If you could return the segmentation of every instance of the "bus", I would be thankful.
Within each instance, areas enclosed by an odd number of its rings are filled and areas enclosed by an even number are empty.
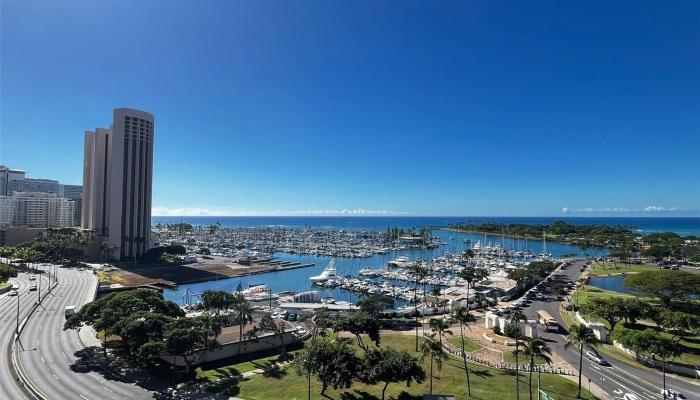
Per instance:
[[[537,313],[537,322],[545,326],[546,331],[550,331],[558,332],[559,328],[558,322],[547,312],[543,310],[539,310]]]

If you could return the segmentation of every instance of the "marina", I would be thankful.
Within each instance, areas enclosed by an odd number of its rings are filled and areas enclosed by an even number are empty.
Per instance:
[[[410,302],[412,293],[403,288],[413,286],[412,278],[405,270],[412,263],[418,262],[433,263],[433,269],[427,283],[429,291],[432,285],[447,288],[453,282],[458,256],[466,250],[483,249],[482,257],[478,258],[480,266],[492,268],[492,272],[505,271],[509,268],[516,268],[528,260],[536,259],[533,255],[547,253],[554,259],[571,254],[584,255],[577,247],[558,243],[545,243],[541,241],[520,241],[507,238],[487,239],[482,235],[468,233],[433,230],[432,235],[441,245],[437,248],[409,248],[392,250],[384,254],[375,254],[366,258],[335,257],[334,267],[336,276],[341,277],[331,285],[316,285],[309,278],[313,276],[320,276],[334,257],[281,252],[276,252],[268,255],[276,260],[314,265],[309,267],[282,271],[277,271],[181,285],[176,288],[165,288],[164,293],[166,298],[183,305],[183,296],[188,289],[200,294],[203,290],[219,290],[234,291],[239,285],[244,289],[257,284],[265,284],[273,293],[318,291],[321,298],[332,298],[337,301],[356,302],[363,290],[352,290],[351,284],[354,279],[373,282],[372,285],[387,283],[394,286],[390,288],[386,286],[378,290],[390,290],[396,297],[398,306]],[[404,263],[404,268],[389,268],[390,261],[394,266]],[[359,289],[363,286],[360,282],[355,282],[355,286]]]

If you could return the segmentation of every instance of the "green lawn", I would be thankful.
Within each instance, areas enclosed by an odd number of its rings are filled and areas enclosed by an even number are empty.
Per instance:
[[[515,356],[511,353],[513,352],[504,352],[503,354],[503,358],[505,362],[515,363]],[[521,355],[520,357],[519,355],[519,360],[520,364],[528,364],[529,362],[529,358],[526,358]],[[546,364],[544,360],[543,361],[540,357],[536,357],[535,360],[535,364]]]
[[[636,273],[651,270],[659,270],[658,266],[646,264],[628,264],[608,262],[604,262],[602,263],[593,263],[592,267],[590,271],[590,276],[598,276],[615,274],[626,273]]]
[[[7,282],[0,282],[0,289],[4,288],[11,285],[10,284],[10,283],[6,281]]]
[[[483,346],[465,336],[464,341],[465,346],[465,350],[467,353],[479,350]],[[461,350],[461,337],[455,336],[448,339],[449,343],[455,347]]]
[[[198,379],[213,380],[241,374],[260,368],[264,369],[270,366],[278,357],[277,355],[270,356],[254,360],[242,362],[221,367],[211,367],[197,368],[196,373]]]
[[[630,297],[637,297],[630,295],[621,293],[602,289],[587,284],[583,287],[579,287],[574,295],[572,299],[575,304],[581,305],[586,304],[587,300],[593,298],[604,298],[617,297],[621,298]]]
[[[293,369],[288,367],[267,376],[258,375],[238,383],[237,387],[227,387],[227,393],[248,400],[259,400],[275,398],[294,399],[307,399],[307,384],[306,377],[298,375]],[[515,376],[504,371],[470,364],[472,391],[474,398],[489,400],[511,399],[515,397]],[[451,357],[443,366],[442,371],[436,371],[433,383],[433,393],[453,394],[460,398],[466,398],[465,375],[460,358]],[[560,376],[550,375],[542,375],[542,388],[556,399],[574,399],[576,394],[576,383]],[[354,400],[367,400],[378,399],[381,394],[381,385],[372,386],[356,383],[349,390],[328,390],[327,394],[331,399]],[[387,399],[419,399],[421,395],[428,392],[429,383],[427,379],[421,384],[414,384],[408,387],[404,384],[390,384],[387,390]],[[382,346],[404,349],[413,352],[415,344],[413,337],[402,335],[383,335]],[[527,374],[521,374],[520,399],[529,399],[527,387]],[[312,379],[312,399],[321,399],[319,383]],[[582,393],[585,399],[594,399],[584,388]],[[424,360],[424,366],[428,372],[429,360]]]

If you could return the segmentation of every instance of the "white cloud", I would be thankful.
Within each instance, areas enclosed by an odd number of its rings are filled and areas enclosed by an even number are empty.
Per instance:
[[[179,208],[171,209],[164,207],[154,207],[152,211],[152,216],[216,216],[223,215],[215,211],[199,208]]]
[[[670,207],[670,208],[654,205],[650,205],[640,209],[632,209],[624,207],[616,207],[594,208],[589,207],[572,210],[565,206],[562,210],[563,213],[568,213],[572,212],[577,213],[652,213],[697,211],[697,210],[682,209],[677,207]]]
[[[154,207],[152,212],[153,216],[387,216],[410,215],[410,213],[398,211],[382,210],[369,210],[360,208],[354,209],[340,209],[294,210],[290,211],[272,210],[266,210],[220,211],[198,208],[176,208]]]
[[[385,210],[368,210],[359,208],[357,209],[337,209],[315,210],[297,210],[289,212],[289,215],[308,215],[312,216],[316,215],[323,216],[380,216],[387,215],[385,216],[400,215],[409,215],[409,213],[405,212]]]

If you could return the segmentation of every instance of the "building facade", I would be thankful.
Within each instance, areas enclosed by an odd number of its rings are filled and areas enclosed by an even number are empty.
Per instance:
[[[8,188],[11,183],[18,180],[24,180],[26,176],[26,172],[22,170],[12,169],[2,165],[0,165],[0,196],[6,196],[11,195],[11,192],[8,192]]]
[[[59,196],[62,197],[73,200],[75,203],[74,222],[76,226],[81,226],[82,202],[82,192],[83,190],[82,185],[69,185],[61,184]]]
[[[20,227],[39,228],[62,228],[74,226],[75,202],[69,199],[56,197],[56,194],[43,192],[14,192],[13,196],[6,196],[4,200],[9,198],[12,203],[14,210],[14,219],[12,226]]]
[[[113,120],[110,128],[99,128],[85,133],[82,210],[82,228],[94,230],[102,239],[118,249],[119,259],[126,260],[138,258],[150,248],[150,234],[154,124],[154,118],[152,114],[139,110],[123,108],[113,110]]]
[[[11,226],[14,224],[15,210],[15,204],[12,197],[6,196],[0,196],[0,228]]]
[[[57,180],[41,179],[26,178],[24,179],[19,179],[13,180],[8,183],[7,195],[11,196],[15,192],[34,192],[51,193],[60,196],[60,188],[61,186]]]

